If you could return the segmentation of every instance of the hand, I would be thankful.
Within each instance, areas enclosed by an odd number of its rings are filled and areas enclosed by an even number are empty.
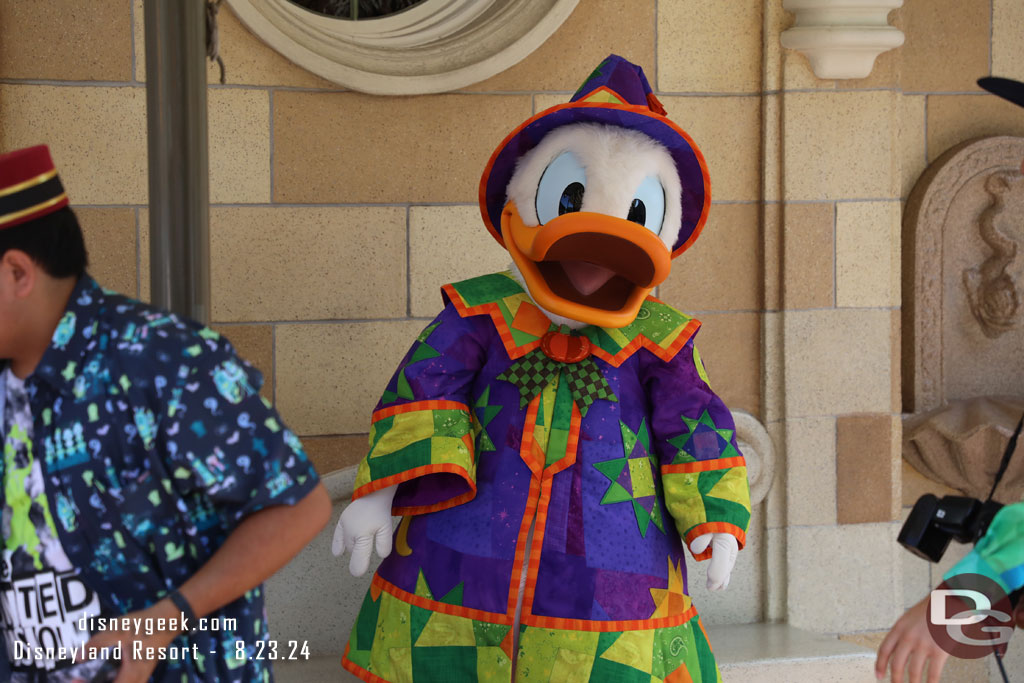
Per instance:
[[[945,663],[949,655],[937,645],[929,632],[927,619],[928,597],[925,598],[907,610],[894,625],[881,644],[876,661],[875,669],[876,677],[882,680],[891,661],[892,683],[903,683],[903,675],[909,658],[910,666],[908,683],[920,683],[926,662],[928,663],[928,683],[937,683]]]
[[[167,647],[180,635],[182,631],[158,631],[154,630],[152,634],[115,630],[100,631],[92,635],[85,646],[87,652],[92,648],[98,648],[121,646],[121,663],[114,683],[145,683],[149,679],[160,660],[156,657],[149,659],[144,658],[146,652],[158,652],[157,648]],[[156,624],[158,619],[180,619],[180,612],[170,599],[165,598],[146,609],[125,614],[119,617],[132,620],[143,619],[142,623]],[[136,641],[140,646],[138,650],[142,656],[136,657]]]
[[[347,550],[351,552],[349,571],[354,576],[362,576],[369,568],[371,548],[375,539],[376,553],[383,559],[390,554],[392,546],[392,523],[391,508],[397,485],[369,494],[352,502],[341,515],[336,527],[332,544],[332,551],[335,556],[339,556]]]
[[[704,552],[710,544],[712,553],[707,572],[707,588],[712,591],[724,590],[729,584],[731,575],[738,553],[738,540],[730,534],[722,533],[707,533],[696,537],[689,545],[692,554],[697,555]]]

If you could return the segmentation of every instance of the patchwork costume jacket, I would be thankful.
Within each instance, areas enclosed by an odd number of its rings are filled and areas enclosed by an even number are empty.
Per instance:
[[[729,411],[711,389],[693,340],[700,323],[649,296],[633,323],[619,330],[589,326],[574,332],[551,323],[507,272],[444,286],[445,308],[414,342],[373,413],[369,453],[359,466],[354,499],[398,483],[392,511],[404,517],[396,532],[394,548],[374,576],[342,660],[346,668],[367,681],[510,681],[513,628],[525,563],[516,680],[715,681],[720,679],[697,613],[686,592],[686,569],[682,543],[708,532],[730,532],[743,546],[750,508],[746,471]]]

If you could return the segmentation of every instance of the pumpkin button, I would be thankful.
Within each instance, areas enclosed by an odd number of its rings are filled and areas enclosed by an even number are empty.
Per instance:
[[[592,345],[589,339],[583,336],[574,336],[554,331],[549,331],[541,338],[541,350],[548,357],[558,362],[567,363],[578,363],[591,355]]]

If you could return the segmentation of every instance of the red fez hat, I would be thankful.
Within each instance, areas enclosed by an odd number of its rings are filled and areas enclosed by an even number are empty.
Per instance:
[[[39,145],[0,155],[0,230],[18,225],[53,212],[68,205],[69,201],[58,176],[47,146]]]

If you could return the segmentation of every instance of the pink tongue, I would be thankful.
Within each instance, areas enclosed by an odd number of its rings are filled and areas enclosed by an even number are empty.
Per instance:
[[[563,261],[561,264],[570,281],[575,288],[584,295],[589,295],[596,291],[615,275],[614,271],[585,261]]]

